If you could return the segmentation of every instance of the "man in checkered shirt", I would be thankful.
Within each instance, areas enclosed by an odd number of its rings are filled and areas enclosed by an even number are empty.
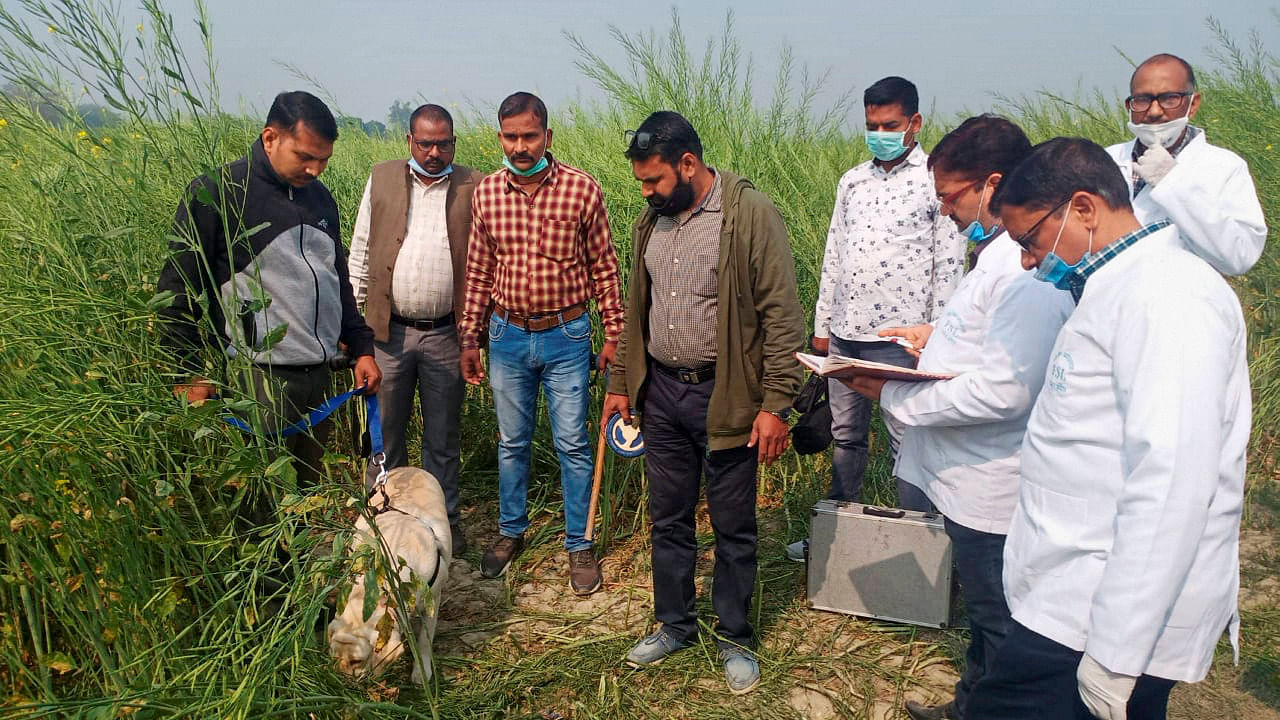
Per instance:
[[[571,590],[585,596],[601,588],[601,572],[585,532],[593,466],[587,434],[591,337],[587,300],[595,298],[604,329],[605,342],[598,361],[602,369],[613,357],[623,324],[618,265],[600,184],[588,173],[560,162],[548,152],[552,138],[544,102],[530,93],[516,92],[503,101],[498,113],[505,168],[485,178],[476,188],[467,263],[465,311],[460,325],[462,374],[468,383],[480,384],[486,376],[479,350],[483,323],[488,315],[489,369],[500,433],[499,451],[500,537],[481,559],[484,577],[500,577],[524,548],[524,533],[529,525],[527,502],[531,449],[539,388],[544,389],[561,469]]]

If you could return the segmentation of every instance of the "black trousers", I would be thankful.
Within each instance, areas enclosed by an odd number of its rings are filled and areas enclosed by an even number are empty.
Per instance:
[[[964,715],[967,720],[1094,720],[1079,696],[1076,671],[1083,654],[1038,634],[1015,621],[1011,622],[1009,632],[997,651],[994,664],[972,689]],[[1165,720],[1169,695],[1176,681],[1141,675],[1127,704],[1127,720]]]
[[[706,432],[707,408],[715,380],[689,385],[660,372],[651,371],[642,416],[646,471],[649,487],[655,616],[672,635],[690,641],[697,635],[694,574],[696,558],[695,513],[702,477],[705,472],[708,507],[715,538],[715,556],[712,602],[719,621],[716,630],[723,645],[753,646],[753,632],[749,619],[757,566],[757,448],[741,447],[710,452]]]

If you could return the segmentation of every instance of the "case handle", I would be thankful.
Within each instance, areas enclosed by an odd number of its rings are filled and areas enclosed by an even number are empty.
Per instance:
[[[865,506],[862,514],[885,518],[898,519],[905,517],[905,510],[899,509],[891,509],[873,506]]]

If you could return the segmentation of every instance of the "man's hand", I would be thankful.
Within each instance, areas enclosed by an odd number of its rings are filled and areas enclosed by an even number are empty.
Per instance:
[[[933,330],[933,324],[922,324],[913,326],[885,328],[877,333],[882,337],[900,337],[912,344],[912,348],[904,348],[909,353],[918,359],[929,339]]]
[[[789,441],[788,425],[776,416],[769,412],[761,409],[754,420],[750,437],[747,447],[758,447],[758,462],[767,465],[775,461],[787,448]]]
[[[597,369],[602,372],[611,364],[616,354],[618,341],[606,341],[598,355],[597,364]]]
[[[465,381],[470,384],[477,385],[481,384],[485,378],[485,372],[483,363],[480,352],[478,348],[471,348],[461,350],[460,362],[462,375]]]
[[[813,348],[814,352],[820,355],[827,355],[829,352],[829,337],[817,337],[815,336],[811,338],[811,347]]]
[[[601,416],[601,423],[607,422],[615,413],[620,414],[624,422],[631,424],[632,420],[629,407],[629,397],[624,394],[610,392],[606,394]]]
[[[216,388],[211,381],[202,377],[194,377],[189,383],[175,385],[173,389],[174,396],[184,399],[189,405],[199,406],[216,394]]]
[[[1149,185],[1155,186],[1172,170],[1176,163],[1176,159],[1172,156],[1166,148],[1161,145],[1155,145],[1146,149],[1143,154],[1137,161],[1134,167],[1135,173]]]
[[[839,381],[851,389],[872,400],[879,401],[882,393],[883,388],[887,380],[880,378],[874,378],[866,376],[855,376],[851,379],[839,378]]]
[[[373,355],[362,355],[357,358],[353,369],[355,385],[357,387],[366,386],[366,394],[376,394],[381,383],[382,375]]]
[[[1093,716],[1102,720],[1125,720],[1127,715],[1127,703],[1136,684],[1136,677],[1111,672],[1086,653],[1082,658],[1077,670],[1078,690],[1081,698],[1086,707]]]

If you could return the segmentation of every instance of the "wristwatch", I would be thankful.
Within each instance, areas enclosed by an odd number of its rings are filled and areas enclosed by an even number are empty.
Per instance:
[[[781,410],[773,411],[766,411],[778,418],[782,422],[787,423],[792,413],[792,408],[788,407]]]

